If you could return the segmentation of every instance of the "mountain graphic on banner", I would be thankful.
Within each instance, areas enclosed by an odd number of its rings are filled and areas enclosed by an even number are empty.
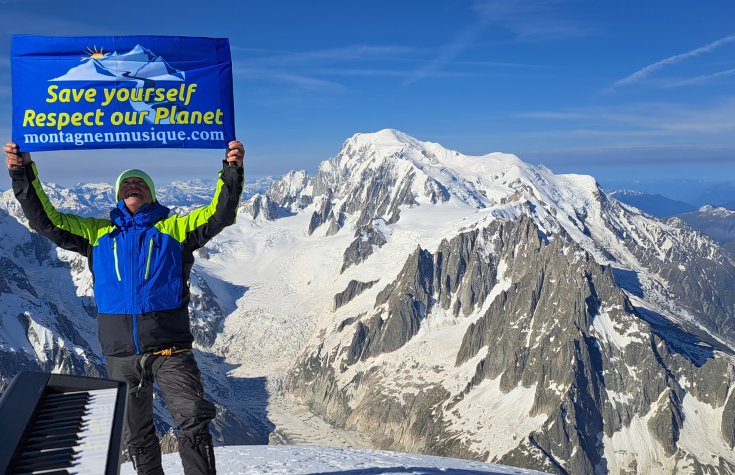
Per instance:
[[[92,57],[81,65],[72,68],[65,74],[50,81],[116,81],[125,80],[141,82],[154,81],[185,81],[185,72],[176,69],[169,65],[163,58],[140,45],[137,45],[127,53],[121,54],[114,52],[108,56],[97,58]]]

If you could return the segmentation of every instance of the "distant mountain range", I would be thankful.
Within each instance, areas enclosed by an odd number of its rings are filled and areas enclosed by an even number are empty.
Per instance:
[[[724,207],[717,207],[708,205],[694,211],[678,216],[694,229],[706,234],[735,255],[735,211]]]
[[[732,181],[715,184],[701,191],[692,201],[695,204],[704,206],[708,204],[725,207],[730,209],[734,209],[735,199],[735,181]]]
[[[315,176],[294,170],[243,200],[237,221],[200,251],[192,275],[192,322],[207,393],[217,402],[216,441],[225,445],[285,439],[272,421],[272,401],[296,398],[329,423],[371,438],[376,447],[482,460],[557,473],[610,473],[735,472],[735,258],[678,216],[663,221],[617,200],[588,175],[558,175],[502,152],[472,157],[391,129],[349,137],[335,157],[322,163]],[[96,375],[104,370],[96,341],[90,278],[83,259],[58,250],[28,230],[11,192],[3,193],[0,210],[0,390],[15,372],[28,367]],[[98,214],[95,195],[110,201],[107,187],[75,190],[47,187],[58,206],[87,214]],[[207,199],[206,184],[161,187],[162,202],[184,210]],[[159,433],[166,433],[171,422],[157,405]]]
[[[647,213],[660,218],[678,217],[694,229],[708,235],[724,248],[731,252],[735,252],[735,202],[728,203],[722,206],[705,205],[697,209],[690,204],[670,199],[658,194],[653,194],[627,189],[611,191],[610,196],[625,204],[633,206]]]
[[[647,213],[660,218],[665,218],[684,213],[696,210],[696,207],[690,204],[668,198],[659,194],[651,194],[644,192],[627,189],[611,191],[610,196],[621,202],[635,207]]]

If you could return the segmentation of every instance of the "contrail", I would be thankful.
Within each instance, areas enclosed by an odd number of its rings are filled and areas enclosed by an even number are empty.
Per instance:
[[[704,46],[685,53],[672,56],[647,66],[632,74],[614,83],[612,87],[624,86],[634,83],[647,77],[653,72],[666,66],[680,62],[685,60],[711,51],[725,44],[735,41],[735,34],[719,39]]]

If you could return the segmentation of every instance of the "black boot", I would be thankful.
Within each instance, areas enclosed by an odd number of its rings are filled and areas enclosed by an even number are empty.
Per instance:
[[[157,442],[155,446],[143,447],[139,447],[129,446],[128,451],[134,468],[139,475],[164,475],[162,468],[162,464],[160,447]]]
[[[189,437],[181,437],[179,440],[179,451],[185,475],[216,475],[215,460],[211,435],[207,432],[206,434],[195,436],[193,439]]]

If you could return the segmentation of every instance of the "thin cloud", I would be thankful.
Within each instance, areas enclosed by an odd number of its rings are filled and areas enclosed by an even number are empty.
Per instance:
[[[91,16],[83,19],[89,19],[89,22],[70,20],[53,16],[44,16],[40,10],[30,13],[10,11],[4,12],[2,17],[4,25],[13,25],[15,28],[8,31],[27,34],[48,35],[68,35],[71,31],[76,35],[83,35],[102,34],[100,27]],[[115,34],[115,31],[108,31],[107,34]]]
[[[247,62],[250,67],[238,70],[236,73],[248,78],[273,80],[289,84],[302,89],[340,92],[347,90],[345,86],[337,82],[315,77],[324,75],[337,76],[407,77],[411,69],[392,69],[367,67],[378,62],[419,62],[418,56],[427,52],[418,48],[392,45],[385,46],[365,45],[353,45],[344,47],[297,52],[291,51],[280,51],[234,47],[233,51],[240,55],[248,55]]]
[[[351,45],[346,47],[298,52],[288,51],[275,51],[255,49],[233,48],[233,50],[242,53],[263,55],[259,57],[248,57],[248,61],[258,64],[267,65],[277,64],[281,66],[292,65],[305,65],[310,66],[353,61],[378,60],[400,59],[418,54],[422,51],[414,47],[396,46]]]
[[[704,75],[689,79],[672,81],[664,86],[668,88],[679,87],[694,85],[710,82],[721,78],[730,76],[735,75],[735,68],[727,70],[718,72],[707,75]]]
[[[618,139],[635,138],[664,137],[669,135],[669,132],[660,130],[648,130],[634,129],[616,130],[600,129],[576,128],[574,129],[549,130],[542,132],[522,132],[515,135],[519,137],[539,139],[582,138],[614,138]]]
[[[405,78],[413,75],[412,71],[396,69],[371,69],[349,68],[330,68],[328,69],[317,69],[311,70],[316,74],[340,76],[373,77],[394,77]],[[480,73],[460,72],[440,71],[434,74],[436,76],[450,78],[477,77],[484,76]]]
[[[623,111],[610,111],[602,116],[607,119],[639,127],[670,132],[672,137],[682,136],[688,134],[699,137],[706,136],[722,135],[728,137],[735,131],[735,99],[729,98],[727,99],[720,99],[713,105],[706,105],[687,106],[663,104],[644,104],[634,105]]]
[[[589,113],[573,112],[530,112],[528,113],[522,113],[517,115],[517,117],[524,118],[546,120],[578,120],[587,119],[592,117]]]
[[[698,147],[712,147],[730,151],[729,159],[735,158],[735,144],[732,139],[735,133],[735,97],[721,97],[709,103],[685,106],[677,104],[647,102],[608,107],[597,107],[545,112],[533,112],[515,116],[521,119],[542,121],[539,127],[517,127],[516,130],[526,130],[506,139],[517,142],[519,152],[525,148],[527,152],[540,146],[552,153],[560,153],[571,145],[581,149],[613,149],[617,146],[647,148],[661,147],[675,149]]]
[[[410,85],[433,75],[448,64],[463,51],[475,42],[487,28],[488,24],[485,20],[481,20],[472,24],[463,31],[460,34],[453,42],[442,47],[439,56],[415,71],[404,81],[404,85]]]
[[[514,33],[519,39],[528,40],[543,40],[569,38],[586,36],[591,33],[589,28],[561,17],[559,13],[561,4],[571,3],[566,0],[478,0],[473,5],[473,10],[484,20]]]
[[[266,77],[273,78],[276,70],[288,75],[295,74],[302,77],[325,75],[332,76],[391,77],[404,78],[404,84],[411,83],[428,76],[449,78],[464,77],[475,77],[483,75],[477,72],[445,71],[440,70],[466,47],[474,42],[483,28],[478,22],[474,27],[467,29],[459,39],[445,48],[439,57],[427,62],[426,57],[436,51],[432,49],[395,45],[353,45],[344,47],[300,52],[231,46],[233,53],[239,55],[247,55],[247,63],[255,70],[268,70]],[[538,68],[540,66],[508,62],[474,61],[461,61],[454,64],[465,66],[506,68]],[[389,62],[398,65],[391,68],[369,67],[377,62]],[[425,64],[416,70],[416,64]],[[325,81],[325,85],[331,82]]]
[[[339,83],[320,79],[306,75],[296,73],[258,68],[235,68],[232,73],[237,77],[260,80],[266,79],[287,84],[300,89],[314,91],[337,92],[342,92],[346,90],[345,86]]]
[[[557,17],[558,4],[566,3],[562,0],[476,0],[472,5],[472,9],[476,16],[475,20],[462,30],[453,41],[441,47],[438,56],[413,72],[411,76],[404,81],[404,86],[413,84],[423,79],[434,76],[442,69],[452,62],[464,51],[473,46],[485,31],[493,25],[512,31],[519,39],[530,40],[553,39],[583,36],[589,34],[587,30]],[[497,67],[503,63],[493,63]]]
[[[701,104],[693,106],[686,106],[652,102],[627,104],[622,106],[612,107],[602,107],[583,109],[574,109],[563,111],[541,111],[518,114],[517,117],[542,120],[562,121],[584,120],[587,124],[594,123],[599,124],[599,130],[609,130],[610,124],[622,124],[629,128],[644,129],[648,131],[662,131],[675,135],[682,133],[705,134],[710,135],[735,131],[735,97],[719,98],[714,104]]]
[[[732,148],[727,148],[697,144],[686,144],[666,145],[652,144],[648,145],[640,144],[605,144],[597,146],[561,148],[550,150],[527,151],[523,154],[523,158],[535,162],[542,161],[546,165],[551,167],[564,166],[586,166],[590,167],[611,166],[618,168],[623,165],[632,167],[655,165],[687,166],[709,164],[733,165],[732,156],[733,152]]]
[[[549,66],[545,66],[530,64],[519,63],[505,62],[483,61],[455,61],[454,64],[461,65],[491,67],[513,68],[517,68],[521,69],[525,68],[534,69],[547,69]]]
[[[663,68],[686,60],[712,51],[721,46],[735,41],[735,34],[722,38],[708,44],[685,53],[678,54],[664,59],[649,65],[622,79],[616,82],[611,86],[614,88],[634,84],[646,78],[656,71]]]
[[[344,86],[338,83],[324,80],[302,75],[285,73],[274,73],[271,77],[275,80],[290,84],[304,89],[321,90],[328,90],[334,92],[340,92],[346,89]]]

